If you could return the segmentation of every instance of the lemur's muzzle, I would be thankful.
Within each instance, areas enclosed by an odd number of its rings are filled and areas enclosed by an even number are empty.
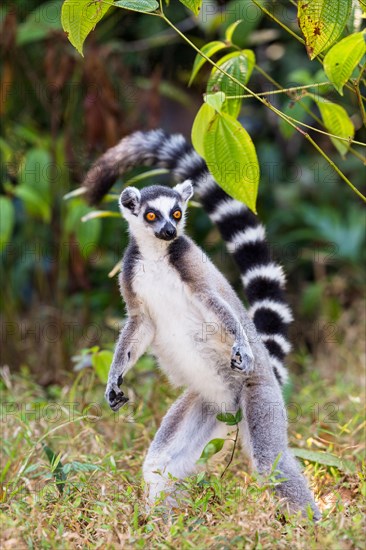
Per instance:
[[[162,227],[160,231],[156,233],[156,236],[161,239],[164,240],[168,241],[172,240],[176,237],[177,233],[176,229],[172,223],[168,222]]]

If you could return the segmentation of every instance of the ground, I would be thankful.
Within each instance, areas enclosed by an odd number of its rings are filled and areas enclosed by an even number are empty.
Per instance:
[[[365,439],[364,405],[365,401],[362,335],[345,319],[339,342],[322,342],[314,359],[306,352],[294,354],[289,362],[300,372],[293,376],[293,389],[287,396],[289,415],[289,439],[295,453],[302,454],[302,465],[324,517],[315,527],[311,520],[277,513],[279,502],[267,489],[272,479],[260,480],[248,472],[248,465],[237,448],[232,462],[221,479],[229,456],[214,466],[208,474],[201,474],[187,481],[185,502],[181,510],[168,516],[160,506],[148,514],[145,507],[141,470],[144,455],[163,414],[178,392],[170,389],[150,358],[145,358],[126,380],[131,404],[116,414],[109,411],[103,400],[104,388],[90,368],[65,376],[65,385],[42,388],[36,384],[26,368],[14,375],[8,366],[2,368],[2,427],[1,548],[73,549],[78,548],[168,548],[221,549],[237,548],[362,549],[366,546],[364,526],[366,486],[364,465]]]

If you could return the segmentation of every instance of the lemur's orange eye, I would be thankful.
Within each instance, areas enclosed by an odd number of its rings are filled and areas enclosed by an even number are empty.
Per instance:
[[[156,218],[156,214],[153,212],[148,212],[145,217],[149,222],[150,220],[150,222],[155,220]]]
[[[182,212],[179,210],[177,210],[173,212],[173,217],[178,220],[181,219],[182,215]]]

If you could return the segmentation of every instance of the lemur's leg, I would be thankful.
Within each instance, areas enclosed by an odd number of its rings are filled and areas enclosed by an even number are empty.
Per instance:
[[[243,445],[249,456],[255,469],[261,474],[269,474],[276,459],[280,455],[279,461],[275,469],[279,471],[279,477],[286,479],[277,485],[275,490],[278,496],[286,498],[293,512],[300,509],[304,513],[309,504],[314,513],[314,519],[320,519],[320,513],[315,503],[310,490],[296,460],[292,455],[288,447],[287,432],[287,419],[285,407],[280,389],[273,376],[254,376],[247,383],[245,388],[242,408],[243,412],[243,425],[241,431],[244,440]]]
[[[205,401],[201,396],[187,390],[172,406],[164,418],[149,449],[144,462],[143,471],[144,479],[147,484],[149,504],[153,504],[162,491],[168,496],[165,501],[168,505],[175,505],[175,499],[173,495],[175,482],[170,477],[182,479],[197,472],[201,468],[196,464],[205,446],[211,439],[219,437],[226,438],[229,428],[224,424],[216,419],[217,410],[215,405]]]
[[[137,361],[146,350],[153,337],[153,328],[150,322],[142,316],[129,317],[121,332],[115,348],[113,359],[110,369],[105,394],[106,399],[113,411],[117,411],[122,405],[128,401],[119,387],[123,381],[123,377],[127,372]]]

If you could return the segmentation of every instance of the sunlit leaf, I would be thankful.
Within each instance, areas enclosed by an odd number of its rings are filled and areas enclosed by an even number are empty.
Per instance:
[[[231,45],[232,41],[233,35],[236,29],[240,23],[244,20],[240,19],[229,25],[225,32],[225,37],[228,43],[229,42]]]
[[[306,48],[310,59],[313,59],[325,49],[329,48],[338,38],[344,29],[351,11],[352,4],[352,0],[299,0],[298,5],[298,21],[305,38]]]
[[[242,84],[246,84],[250,77],[255,64],[255,56],[252,50],[243,50],[240,52],[234,52],[225,56],[216,63],[226,74],[225,74],[215,67],[213,69],[207,85],[207,93],[214,93],[220,91],[224,92],[227,98],[222,108],[222,112],[225,112],[236,118],[240,112],[242,100],[239,96],[243,94],[243,90],[239,83],[233,81],[230,77]]]
[[[238,121],[226,114],[216,114],[211,121],[207,132],[204,137],[203,143],[204,149],[204,157],[210,171],[220,186],[232,197],[246,204],[252,211],[256,213],[256,202],[259,180],[259,166],[255,147],[248,133]]]
[[[78,50],[81,55],[83,55],[83,45],[86,38],[96,25],[104,16],[112,5],[109,3],[105,3],[99,0],[65,0],[61,13],[61,21],[63,29],[67,33],[69,41]]]
[[[318,96],[312,95],[311,96],[317,104],[320,111],[323,122],[328,132],[346,139],[352,139],[354,136],[355,129],[353,124],[346,111],[343,107]],[[333,137],[329,138],[343,157],[346,154],[349,148],[350,144],[343,140],[339,140]]]
[[[215,438],[210,441],[205,447],[202,452],[202,453],[198,462],[202,464],[206,463],[210,458],[222,450],[223,446],[224,446],[225,440],[220,438]]]
[[[90,220],[98,218],[106,218],[108,217],[121,218],[121,214],[113,211],[97,210],[98,211],[93,211],[88,213],[81,218],[81,221],[84,222],[90,221]]]
[[[206,44],[201,48],[201,52],[210,58],[216,53],[221,50],[227,47],[225,43],[221,41],[213,41]],[[194,79],[206,61],[206,59],[199,54],[197,54],[193,66],[191,76],[189,81],[189,85],[191,85]]]
[[[338,92],[343,96],[343,86],[351,76],[358,63],[360,62],[366,51],[366,36],[365,31],[350,35],[340,41],[329,50],[325,56],[324,61],[324,70],[329,79],[334,85]]]
[[[103,350],[97,352],[92,355],[92,365],[99,379],[103,383],[107,383],[110,366],[112,362],[113,358],[113,352],[107,350]]]
[[[202,3],[203,0],[180,0],[181,3],[191,10],[194,14],[194,15],[198,15],[200,11]]]
[[[200,156],[204,157],[204,148],[203,141],[206,134],[208,130],[209,125],[215,115],[215,110],[211,106],[206,103],[204,103],[199,110],[195,118],[192,128],[191,135],[192,143],[195,149]]]
[[[209,105],[218,112],[221,112],[223,103],[225,102],[225,96],[224,92],[215,92],[217,93],[210,94],[206,94],[204,99],[207,104]]]

